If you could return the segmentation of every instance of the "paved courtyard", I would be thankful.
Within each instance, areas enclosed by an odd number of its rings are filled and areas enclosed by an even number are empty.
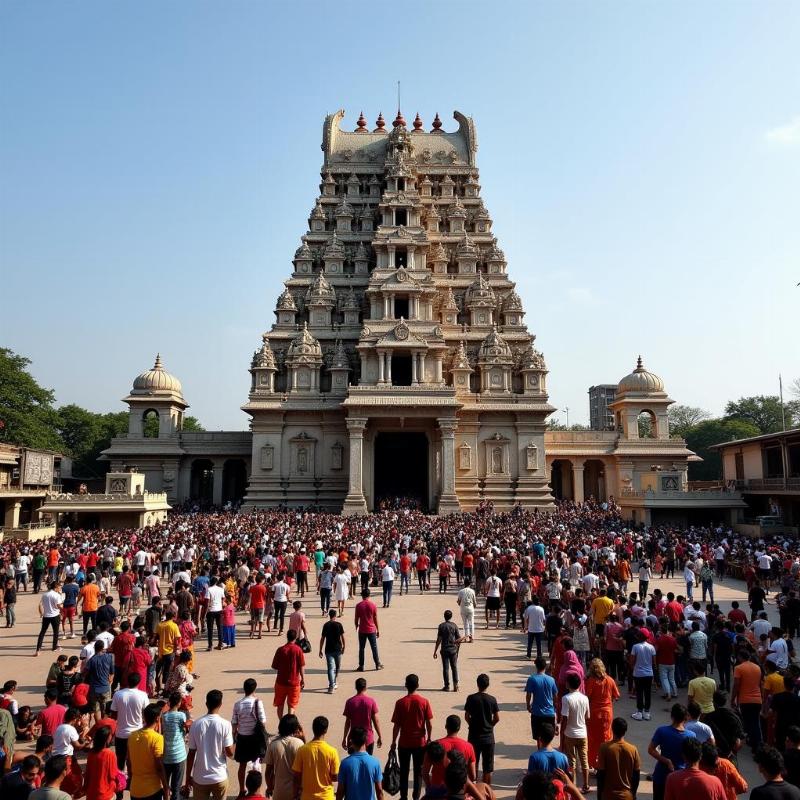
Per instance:
[[[525,680],[533,666],[525,657],[525,638],[520,631],[484,630],[481,608],[478,612],[475,642],[462,645],[459,660],[461,691],[443,694],[440,662],[432,659],[436,628],[445,609],[451,608],[459,625],[454,585],[446,596],[431,592],[422,597],[414,589],[409,596],[395,597],[390,609],[380,610],[380,654],[385,670],[374,672],[367,647],[367,677],[370,692],[379,704],[385,746],[375,754],[384,762],[391,735],[391,714],[394,701],[402,695],[405,674],[416,671],[421,681],[420,692],[430,700],[434,710],[433,731],[437,738],[444,735],[444,718],[453,712],[462,715],[466,694],[475,691],[475,678],[481,671],[491,675],[491,692],[498,698],[501,720],[496,730],[497,752],[494,784],[500,798],[512,797],[533,748],[523,692]],[[279,639],[273,634],[259,641],[247,639],[246,615],[240,614],[236,650],[205,652],[204,640],[198,641],[195,704],[198,717],[206,690],[219,687],[224,693],[224,712],[228,717],[245,678],[254,676],[260,684],[259,693],[270,706],[273,677],[268,668]],[[328,696],[324,660],[317,658],[317,646],[323,620],[315,594],[307,594],[304,603],[314,650],[307,658],[306,686],[298,713],[307,731],[314,716],[324,713],[331,721],[329,741],[338,747],[343,729],[342,711],[345,700],[352,694],[357,662],[357,644],[352,617],[353,600],[348,605],[344,620],[348,644],[336,693]],[[11,632],[0,628],[0,681],[18,680],[18,703],[41,707],[44,679],[51,660],[49,650],[43,650],[38,659],[32,658],[39,626],[35,596],[21,593],[17,607],[18,624]],[[654,766],[645,751],[656,725],[669,723],[668,705],[654,692],[653,720],[639,723],[629,719],[634,708],[625,691],[615,710],[630,721],[629,740],[639,747],[645,772]],[[736,598],[746,607],[744,583],[729,580],[716,586],[716,598],[725,611]],[[739,767],[751,787],[761,782],[747,747],[740,754]],[[679,580],[655,581],[650,586],[677,593],[686,589]],[[63,641],[66,654],[79,653],[80,639]],[[651,796],[651,783],[643,780],[639,797]],[[235,765],[231,765],[231,797],[236,795]],[[275,714],[268,719],[268,731],[276,731]],[[774,606],[767,607],[777,622]]]

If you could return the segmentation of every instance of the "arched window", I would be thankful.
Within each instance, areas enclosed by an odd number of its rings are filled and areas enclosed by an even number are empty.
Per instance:
[[[653,412],[649,410],[642,410],[639,414],[637,420],[639,438],[656,438],[657,432],[657,427],[656,418]]]
[[[151,409],[147,409],[143,415],[143,421],[142,430],[144,438],[158,438],[160,431],[160,417],[158,411]]]

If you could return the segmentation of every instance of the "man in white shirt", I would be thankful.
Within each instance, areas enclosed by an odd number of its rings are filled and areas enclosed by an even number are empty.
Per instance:
[[[718,578],[721,582],[724,578],[725,572],[725,564],[726,552],[725,547],[720,543],[714,550],[714,558],[716,566]]]
[[[787,669],[789,665],[789,651],[787,641],[783,637],[782,630],[773,627],[769,632],[770,648],[766,660],[774,663],[779,670]]]
[[[277,631],[279,636],[283,633],[284,627],[285,614],[288,604],[289,595],[291,590],[289,585],[285,582],[283,573],[279,573],[277,582],[272,587],[274,610],[274,626]]]
[[[79,745],[80,737],[75,726],[82,715],[79,710],[74,708],[69,708],[65,713],[64,718],[64,722],[55,729],[53,736],[53,742],[52,755],[56,756],[60,755],[65,756],[72,757],[76,748],[79,749],[87,749]]]
[[[390,606],[395,575],[394,570],[387,561],[381,572],[381,577],[383,593],[383,607],[386,608]]]
[[[63,598],[60,592],[60,585],[56,580],[49,584],[49,590],[43,594],[39,603],[39,612],[41,619],[41,625],[34,656],[39,656],[48,627],[52,628],[53,641],[52,646],[53,651],[58,650],[58,640],[60,620]]]
[[[124,769],[126,763],[128,740],[133,733],[143,727],[142,712],[149,702],[148,693],[137,688],[142,676],[135,672],[127,676],[127,688],[117,690],[112,697],[111,706],[111,711],[117,722],[115,738],[115,750],[119,770]]]
[[[222,637],[222,629],[221,622],[224,597],[225,593],[223,587],[218,584],[218,578],[212,577],[206,590],[207,609],[206,613],[207,651],[213,650],[213,632],[214,624],[216,621],[218,638],[217,649],[220,650],[224,648]]]
[[[210,690],[206,696],[207,714],[195,721],[190,728],[188,739],[189,748],[184,791],[186,797],[192,788],[194,800],[223,800],[227,796],[228,782],[227,758],[233,758],[234,754],[232,725],[219,715],[223,697],[222,692],[218,690]]]
[[[542,656],[542,636],[545,630],[545,622],[546,616],[543,607],[540,606],[536,597],[534,597],[533,601],[528,605],[522,615],[523,631],[527,633],[527,658],[530,660],[532,656],[532,646],[534,641],[536,642],[537,652],[537,658]]]
[[[756,641],[760,640],[761,635],[769,635],[772,630],[772,624],[768,621],[766,612],[761,611],[759,614],[758,618],[749,625],[750,630],[752,630]]]
[[[495,615],[496,629],[499,629],[500,609],[500,602],[502,586],[502,581],[496,574],[495,570],[492,570],[490,576],[485,585],[486,598],[485,607],[485,615],[486,629],[488,629],[490,624],[490,611]]]
[[[566,680],[568,692],[561,700],[561,749],[570,761],[572,774],[577,778],[577,766],[580,765],[583,779],[582,789],[583,793],[590,791],[588,753],[588,737],[587,722],[590,717],[589,699],[579,691],[581,679],[576,673],[568,673]]]
[[[772,558],[765,552],[758,557],[758,561],[759,571],[763,586],[765,591],[769,591],[772,565]]]

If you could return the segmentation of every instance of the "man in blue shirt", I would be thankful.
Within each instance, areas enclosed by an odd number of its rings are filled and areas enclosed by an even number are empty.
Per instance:
[[[538,750],[532,753],[528,762],[528,772],[539,770],[548,774],[553,774],[558,769],[570,774],[570,762],[565,754],[553,748],[551,744],[555,734],[555,727],[548,723],[541,723],[537,743]]]
[[[542,657],[537,657],[534,662],[536,672],[527,679],[525,690],[527,709],[531,716],[531,730],[533,739],[538,741],[542,724],[550,724],[557,733],[556,711],[554,703],[558,692],[558,688],[554,678],[545,673],[546,663]]]
[[[113,678],[114,668],[114,660],[111,653],[106,652],[104,642],[98,639],[95,643],[95,653],[89,661],[87,669],[87,679],[90,689],[89,704],[94,712],[95,720],[99,721],[105,712],[105,707],[110,698],[110,686]]]
[[[62,587],[62,591],[64,598],[62,605],[62,618],[61,622],[62,630],[62,635],[66,637],[66,624],[68,621],[70,629],[69,638],[74,638],[74,625],[73,621],[76,615],[77,607],[77,599],[79,594],[80,588],[73,578],[68,576]]]
[[[369,755],[366,751],[367,733],[365,728],[358,726],[351,729],[349,739],[353,752],[341,762],[338,775],[338,782],[336,794],[337,800],[382,800],[383,792],[381,784],[382,774],[380,763],[377,758]]]

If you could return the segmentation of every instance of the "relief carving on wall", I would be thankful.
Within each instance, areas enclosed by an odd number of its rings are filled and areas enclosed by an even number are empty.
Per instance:
[[[274,467],[274,446],[270,445],[266,445],[261,448],[261,470],[271,471]]]

